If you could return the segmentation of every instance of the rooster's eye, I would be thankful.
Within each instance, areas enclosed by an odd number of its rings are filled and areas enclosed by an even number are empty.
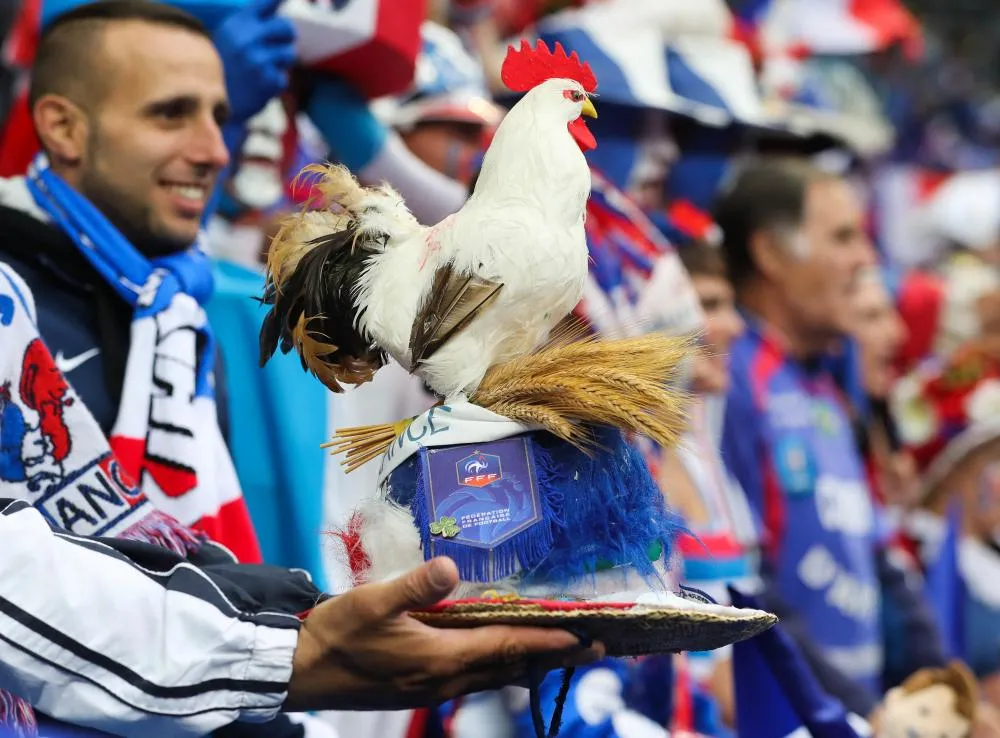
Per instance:
[[[585,98],[584,94],[577,90],[564,90],[564,96],[574,102],[582,102]]]

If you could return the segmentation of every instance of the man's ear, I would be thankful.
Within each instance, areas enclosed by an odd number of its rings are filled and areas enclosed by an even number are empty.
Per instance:
[[[63,96],[50,94],[42,97],[37,101],[33,109],[33,122],[43,148],[48,153],[52,163],[73,166],[79,164],[84,156],[89,135],[89,122],[86,114],[81,108]]]
[[[749,246],[751,258],[757,272],[770,281],[776,280],[783,271],[789,260],[790,254],[781,241],[780,236],[775,230],[768,229],[755,232],[751,238]]]

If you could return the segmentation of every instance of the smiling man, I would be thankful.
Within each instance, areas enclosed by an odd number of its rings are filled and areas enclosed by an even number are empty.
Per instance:
[[[27,177],[0,181],[0,256],[25,283],[33,302],[38,333],[62,373],[96,420],[126,472],[157,507],[226,545],[243,560],[257,560],[260,552],[224,442],[225,388],[213,380],[218,357],[200,306],[212,292],[209,260],[194,247],[209,198],[229,158],[221,129],[229,114],[225,70],[210,36],[197,20],[167,5],[125,1],[84,4],[53,21],[40,40],[29,92],[32,119],[44,152]],[[77,499],[59,499],[59,514],[53,522],[75,533],[104,535],[103,518]],[[52,443],[43,443],[21,453],[25,459],[43,457],[52,469]],[[18,364],[6,380],[22,388],[33,368]],[[64,466],[64,482],[80,470]],[[24,421],[30,428],[36,408],[30,407]],[[157,275],[170,274],[164,292]],[[168,294],[181,293],[182,308]],[[40,486],[25,464],[30,484]]]
[[[219,128],[229,111],[221,61],[197,21],[164,5],[150,7],[147,19],[115,20],[113,9],[74,20],[74,13],[48,30],[32,72],[31,101],[34,123],[49,159],[50,170],[88,200],[144,257],[155,258],[185,251],[195,242],[208,196],[229,158]],[[22,178],[0,181],[0,258],[9,263],[27,283],[36,301],[40,334],[108,437],[112,433],[122,389],[132,312],[81,253],[66,230],[37,203]]]

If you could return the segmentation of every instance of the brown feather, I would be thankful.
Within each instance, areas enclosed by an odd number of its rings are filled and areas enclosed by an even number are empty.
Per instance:
[[[352,297],[352,290],[378,247],[369,236],[358,238],[356,224],[351,223],[347,228],[325,233],[303,245],[287,246],[272,255],[263,302],[272,306],[262,325],[260,340],[260,362],[262,367],[278,348],[285,354],[294,348],[299,354],[303,366],[334,392],[342,392],[344,384],[357,385],[371,380],[376,370],[385,364],[387,356],[371,337],[356,328],[358,311]],[[281,259],[294,261],[294,268],[289,270],[288,262]]]
[[[437,270],[428,300],[419,311],[413,323],[409,344],[411,363],[414,367],[429,358],[454,335],[464,328],[495,299],[503,285],[476,277],[457,273],[449,263]]]

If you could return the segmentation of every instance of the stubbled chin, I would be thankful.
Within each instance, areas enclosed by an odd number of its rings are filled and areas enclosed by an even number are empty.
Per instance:
[[[597,145],[595,137],[588,129],[582,117],[576,119],[568,124],[569,131],[581,150],[585,152],[595,149]]]

